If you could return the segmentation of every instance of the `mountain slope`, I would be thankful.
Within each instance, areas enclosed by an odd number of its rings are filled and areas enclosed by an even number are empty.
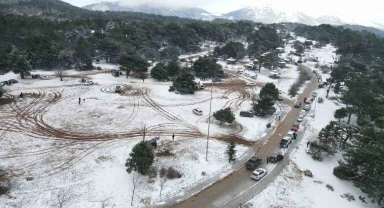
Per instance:
[[[270,6],[264,6],[260,7],[249,7],[237,10],[223,15],[226,19],[227,18],[234,20],[250,20],[258,22],[267,23],[293,22],[295,22],[310,25],[328,24],[335,25],[343,25],[347,24],[354,25],[359,25],[381,29],[384,29],[380,25],[372,23],[368,21],[359,20],[354,18],[347,17],[343,15],[330,15],[315,17],[305,13],[297,11],[283,11],[275,9]]]
[[[144,4],[136,6],[128,6],[119,1],[115,2],[105,2],[97,3],[85,6],[83,8],[94,11],[123,11],[140,12],[144,13],[161,15],[166,16],[175,16],[185,18],[195,19],[202,20],[207,20],[211,21],[211,20],[215,19],[215,16],[204,10],[199,8],[177,7],[171,7],[161,6],[149,4]]]

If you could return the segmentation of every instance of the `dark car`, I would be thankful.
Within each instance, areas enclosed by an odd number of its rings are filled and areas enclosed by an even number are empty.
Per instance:
[[[300,108],[301,106],[301,101],[297,101],[294,105],[295,108]]]
[[[274,154],[273,152],[269,158],[268,156],[268,162],[275,163],[280,161],[285,157],[281,154],[283,153],[278,152],[274,152]]]
[[[212,82],[221,82],[223,80],[220,78],[216,77],[212,79]]]
[[[248,111],[241,111],[240,114],[241,117],[253,117],[254,116],[253,113],[252,113]]]
[[[8,82],[14,83],[12,84],[18,83],[18,81],[14,79],[10,79]]]
[[[323,88],[324,86],[323,82],[322,84],[321,82],[318,86],[318,88]]]
[[[121,93],[121,86],[116,86],[115,89],[115,93]]]
[[[249,169],[253,170],[262,163],[262,159],[259,157],[255,156],[251,158],[246,162],[246,168]]]

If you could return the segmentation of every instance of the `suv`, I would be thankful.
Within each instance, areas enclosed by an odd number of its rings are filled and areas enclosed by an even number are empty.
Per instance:
[[[278,162],[284,158],[285,157],[281,154],[283,153],[278,152],[274,152],[274,154],[273,152],[269,158],[268,156],[268,161],[272,163],[274,163]]]
[[[246,168],[249,169],[253,170],[262,163],[262,159],[259,157],[255,156],[251,158],[246,162]]]
[[[280,147],[284,148],[288,148],[288,147],[292,140],[291,141],[291,137],[287,136],[283,138],[280,143]]]
[[[294,131],[290,130],[287,134],[287,136],[291,137],[292,139],[296,139],[297,137],[297,133]]]
[[[300,108],[301,106],[301,101],[297,101],[294,105],[295,108]]]
[[[197,115],[203,115],[203,113],[201,109],[197,108],[195,109],[193,109],[192,112]]]
[[[251,179],[259,181],[257,180],[259,180],[265,176],[267,172],[266,170],[262,168],[260,168],[256,169],[253,173],[252,172]]]
[[[121,86],[116,86],[115,89],[115,93],[121,93]]]
[[[241,117],[253,117],[254,116],[251,112],[247,111],[241,111],[240,114]]]

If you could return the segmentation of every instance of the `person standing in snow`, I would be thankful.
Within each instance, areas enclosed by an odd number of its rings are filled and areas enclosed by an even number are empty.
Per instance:
[[[173,141],[175,136],[175,135],[173,133],[172,138]]]
[[[81,98],[79,96],[79,105],[81,105]]]

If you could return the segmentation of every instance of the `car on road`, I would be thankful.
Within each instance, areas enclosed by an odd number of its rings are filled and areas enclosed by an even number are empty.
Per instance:
[[[243,74],[243,71],[237,71],[238,74]]]
[[[115,93],[121,93],[121,86],[116,86],[115,89]]]
[[[253,173],[252,172],[251,179],[259,181],[259,180],[265,176],[267,172],[266,170],[262,168],[260,168],[256,169]]]
[[[311,104],[312,102],[310,98],[307,98],[305,101],[306,104]]]
[[[303,109],[306,111],[309,111],[311,109],[311,105],[310,104],[306,104]]]
[[[291,130],[297,132],[298,131],[300,127],[300,123],[296,122],[292,125]]]
[[[192,110],[193,113],[197,115],[203,115],[203,111],[201,109],[197,108],[196,108]]]
[[[221,82],[223,80],[220,78],[216,77],[212,79],[212,82]]]
[[[275,163],[279,162],[280,161],[284,158],[283,154],[280,152],[275,152],[271,154],[272,155],[267,158],[268,160],[268,162]]]
[[[280,143],[280,147],[283,148],[288,148],[289,144],[292,142],[291,137],[287,136],[283,138]]]
[[[257,84],[253,82],[249,82],[248,84],[247,82],[247,86],[256,86]]]
[[[259,157],[255,156],[251,158],[246,162],[246,168],[249,169],[253,170],[262,163],[262,159]]]
[[[294,131],[290,130],[287,134],[287,136],[291,137],[292,139],[296,139],[297,137],[297,133]]]
[[[91,80],[87,81],[83,84],[86,86],[93,85],[94,84],[93,81],[89,81]]]
[[[297,117],[297,122],[303,122],[304,118],[304,114],[303,116],[302,114]]]
[[[279,93],[277,100],[282,101],[284,99],[282,95],[280,94]]]
[[[301,106],[301,101],[297,101],[294,105],[295,108],[300,108]]]
[[[244,76],[249,77],[250,77],[250,74],[246,73],[244,73]]]
[[[41,75],[40,78],[44,80],[49,80],[52,78],[49,76],[45,75]]]
[[[257,76],[255,74],[254,76],[250,76],[251,79],[257,79]]]
[[[313,92],[312,95],[312,97],[317,97],[318,93],[317,92]]]
[[[249,111],[241,111],[240,114],[241,117],[254,117],[253,113]]]

